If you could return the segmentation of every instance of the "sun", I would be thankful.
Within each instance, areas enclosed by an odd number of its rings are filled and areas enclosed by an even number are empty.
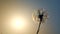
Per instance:
[[[26,28],[24,27],[28,24],[26,24],[26,20],[22,17],[14,17],[12,20],[11,25],[13,29],[21,29]]]
[[[23,27],[24,23],[24,20],[20,18],[21,19],[16,18],[18,19],[15,19],[14,24],[14,26],[18,28],[19,27]]]

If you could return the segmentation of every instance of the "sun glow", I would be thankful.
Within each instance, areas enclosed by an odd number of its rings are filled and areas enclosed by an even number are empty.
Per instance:
[[[25,22],[21,19],[15,19],[14,24],[15,27],[23,27],[24,23]]]
[[[10,24],[12,24],[12,28],[15,29],[21,29],[26,28],[24,27],[28,24],[26,24],[26,20],[22,17],[15,17],[12,19],[12,23]]]

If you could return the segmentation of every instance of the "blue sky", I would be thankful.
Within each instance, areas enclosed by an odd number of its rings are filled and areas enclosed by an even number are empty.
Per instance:
[[[33,9],[44,8],[46,8],[48,10],[49,14],[50,18],[49,16],[49,22],[48,20],[49,24],[48,22],[46,27],[49,28],[47,31],[49,31],[49,33],[47,32],[45,33],[50,34],[60,34],[60,20],[59,22],[60,18],[60,15],[59,17],[60,13],[60,9],[59,11],[60,7],[59,8],[60,4],[60,0],[25,0],[25,1],[27,4],[28,6],[29,4],[32,5]],[[50,29],[50,31],[48,30]]]
[[[46,31],[49,31],[49,33],[47,32],[45,33],[50,34],[60,34],[60,20],[59,22],[60,18],[60,15],[59,17],[60,13],[60,9],[59,11],[60,7],[59,8],[60,4],[60,0],[31,0],[27,1],[28,0],[24,1],[27,3],[28,6],[29,4],[34,6],[31,6],[34,8],[32,9],[44,8],[46,8],[48,10],[49,14],[49,16],[50,16],[48,20],[50,21],[48,21],[49,23],[48,22],[46,27],[49,29]],[[50,28],[50,31],[49,30]]]

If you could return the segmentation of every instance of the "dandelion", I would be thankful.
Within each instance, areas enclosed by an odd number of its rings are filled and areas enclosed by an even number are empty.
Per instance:
[[[36,33],[37,34],[39,33],[39,31],[41,23],[45,23],[48,18],[48,13],[46,9],[45,11],[42,7],[42,9],[40,9],[36,11],[33,12],[32,17],[34,22],[38,22],[39,24],[38,29]]]

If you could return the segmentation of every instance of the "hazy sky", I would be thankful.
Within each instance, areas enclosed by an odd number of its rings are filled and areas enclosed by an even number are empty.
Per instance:
[[[49,18],[47,22],[41,25],[41,28],[39,33],[42,34],[60,34],[60,20],[59,22],[60,18],[59,19],[60,15],[59,17],[60,13],[59,10],[60,12],[59,8],[60,9],[59,5],[60,6],[59,2],[60,4],[60,0],[21,0],[11,1],[3,0],[5,1],[1,0],[0,1],[0,8],[1,6],[0,11],[1,9],[0,14],[0,19],[1,17],[0,22],[0,32],[3,34],[36,34],[37,26],[38,28],[38,23],[34,23],[32,19],[32,13],[35,12],[33,11],[38,9],[41,8],[46,8],[44,9],[48,10]],[[14,18],[20,18],[26,21],[24,22],[26,23],[23,28],[19,29],[13,28],[11,25],[12,22],[13,24],[12,20],[16,19]]]

